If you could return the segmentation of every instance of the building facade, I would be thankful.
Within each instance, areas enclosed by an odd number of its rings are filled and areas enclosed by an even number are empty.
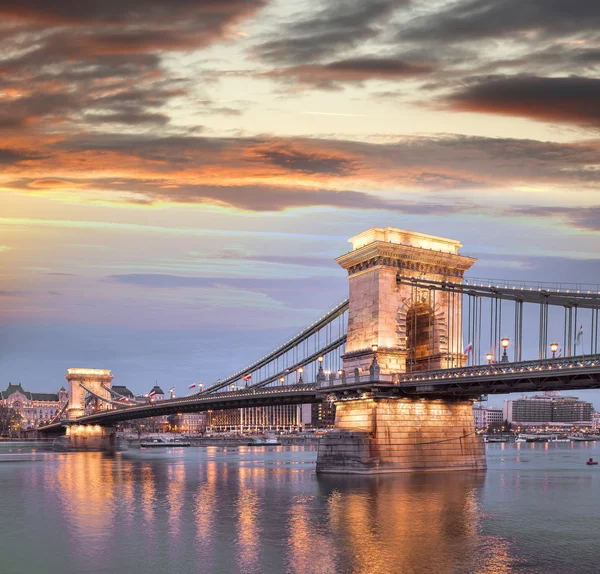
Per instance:
[[[503,409],[497,408],[474,406],[473,411],[475,427],[478,430],[483,430],[487,429],[491,426],[501,426],[505,419],[504,418]]]
[[[16,411],[21,416],[21,427],[24,429],[30,429],[35,428],[53,419],[64,405],[68,402],[68,394],[64,386],[56,393],[37,393],[24,390],[20,384],[9,384],[5,391],[0,391],[0,402],[4,405]]]
[[[268,430],[274,431],[280,430],[285,431],[298,430],[303,426],[301,405],[277,405],[275,406],[206,411],[206,430],[210,432],[224,432],[228,431],[245,432],[260,432]]]
[[[558,392],[553,391],[536,396],[504,401],[504,419],[511,423],[526,427],[531,426],[585,426],[592,427],[592,420],[593,406],[590,402],[581,401],[576,397],[563,396]]]

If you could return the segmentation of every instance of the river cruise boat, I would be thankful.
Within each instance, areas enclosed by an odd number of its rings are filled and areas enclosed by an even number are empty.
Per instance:
[[[276,438],[272,437],[254,437],[251,442],[248,443],[248,446],[276,446],[282,444]]]
[[[144,448],[177,447],[190,447],[192,443],[183,441],[179,439],[172,439],[157,438],[140,442],[140,446]]]

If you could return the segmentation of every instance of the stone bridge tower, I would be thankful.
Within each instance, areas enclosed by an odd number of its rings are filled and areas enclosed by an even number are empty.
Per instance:
[[[446,291],[423,289],[411,282],[410,278],[459,283],[476,259],[458,255],[461,245],[458,241],[391,228],[373,228],[350,239],[353,249],[336,260],[349,272],[349,311],[346,350],[342,360],[346,378],[369,373],[368,379],[376,384],[378,376],[404,372],[464,366],[461,297]],[[370,390],[366,384],[363,392],[352,394],[332,386],[329,398],[336,403],[335,427],[320,440],[316,470],[320,473],[350,473],[367,474],[393,472],[460,470],[479,470],[487,468],[482,440],[475,432],[471,400],[452,397],[445,398],[406,396],[389,386],[385,391]],[[386,384],[390,385],[390,377],[385,377]]]
[[[110,392],[103,387],[110,388],[113,377],[110,370],[102,369],[76,368],[70,368],[65,376],[69,384],[69,394],[68,419],[72,420],[83,415],[85,407],[85,397],[88,392],[88,390],[97,395],[110,400]],[[111,408],[109,404],[97,398],[93,399],[95,410],[101,410]]]
[[[458,367],[464,365],[461,298],[445,292],[418,288],[399,281],[408,278],[461,282],[465,271],[471,267],[475,259],[459,255],[460,242],[453,240],[388,227],[371,229],[351,238],[352,251],[338,258],[337,262],[349,273],[349,306],[348,329],[344,367],[347,376],[351,376],[358,368],[360,373],[367,373],[375,355],[381,374]]]

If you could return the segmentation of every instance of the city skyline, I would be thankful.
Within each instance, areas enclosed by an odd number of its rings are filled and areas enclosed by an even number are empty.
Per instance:
[[[183,389],[195,381],[214,382],[261,355],[347,295],[347,278],[334,259],[349,249],[347,238],[371,227],[393,226],[461,240],[464,254],[479,257],[471,276],[598,283],[600,117],[596,103],[600,97],[599,14],[591,0],[552,4],[537,0],[517,16],[515,0],[425,3],[396,0],[285,3],[281,1],[253,0],[94,3],[85,1],[65,9],[61,3],[26,1],[0,4],[3,56],[0,60],[0,195],[0,264],[1,378],[37,391],[59,389],[68,367],[111,368],[116,382],[142,394],[157,383]],[[580,399],[596,401],[597,391],[576,391]]]

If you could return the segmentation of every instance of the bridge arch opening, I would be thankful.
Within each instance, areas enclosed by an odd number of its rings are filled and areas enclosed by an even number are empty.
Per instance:
[[[440,351],[438,322],[435,316],[433,309],[426,303],[418,303],[411,307],[406,314],[406,368],[407,372],[415,372],[422,371],[437,367]]]

